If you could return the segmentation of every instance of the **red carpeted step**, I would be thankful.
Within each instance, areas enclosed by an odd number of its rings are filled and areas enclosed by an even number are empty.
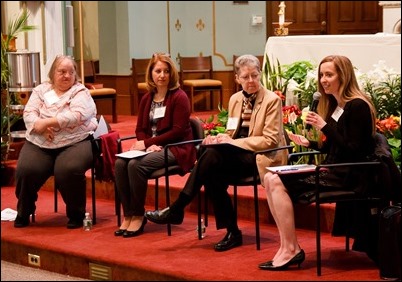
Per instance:
[[[258,270],[258,264],[272,258],[279,246],[279,238],[276,226],[271,224],[261,224],[261,251],[256,251],[254,225],[252,221],[239,220],[239,225],[243,233],[243,246],[224,252],[214,252],[213,245],[224,237],[225,230],[216,230],[214,220],[212,216],[204,240],[198,240],[196,230],[197,218],[195,213],[187,212],[182,225],[172,225],[172,236],[167,236],[166,226],[148,222],[143,235],[133,238],[116,237],[113,233],[117,229],[113,201],[101,199],[97,200],[98,208],[98,221],[90,232],[79,229],[67,229],[64,203],[60,200],[59,212],[53,212],[53,191],[40,190],[37,203],[36,222],[25,228],[13,228],[13,222],[2,221],[1,242],[1,256],[3,260],[28,266],[28,253],[40,256],[41,269],[93,280],[138,281],[196,280],[209,281],[213,280],[232,281],[280,281],[335,280],[380,281],[378,268],[363,252],[345,252],[344,237],[333,237],[327,233],[322,233],[322,277],[316,277],[315,231],[298,228],[297,233],[300,244],[306,253],[306,260],[298,271],[295,266],[287,271],[270,272]],[[16,208],[15,187],[1,187],[1,208]]]

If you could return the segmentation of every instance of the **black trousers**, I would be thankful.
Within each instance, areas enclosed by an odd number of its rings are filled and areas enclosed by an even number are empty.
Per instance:
[[[217,229],[227,228],[233,226],[237,226],[236,219],[232,202],[230,196],[227,191],[230,181],[243,176],[251,175],[253,172],[254,158],[252,153],[239,148],[229,148],[226,146],[213,148],[209,147],[204,151],[197,162],[188,179],[182,192],[193,199],[204,184],[204,186],[207,194],[213,205]]]
[[[93,159],[92,145],[90,140],[87,139],[72,145],[56,149],[45,149],[37,146],[28,141],[25,142],[21,150],[18,160],[16,172],[16,196],[18,200],[17,206],[18,216],[27,217],[35,211],[35,203],[38,198],[38,192],[48,178],[54,174],[55,184],[61,195],[66,205],[66,213],[68,218],[79,219],[83,219],[86,209],[86,178],[85,173],[91,167]]]

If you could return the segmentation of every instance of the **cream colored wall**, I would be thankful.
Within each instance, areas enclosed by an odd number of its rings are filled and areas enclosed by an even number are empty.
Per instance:
[[[237,5],[230,1],[157,1],[153,2],[143,1],[128,2],[124,1],[99,1],[99,17],[100,27],[99,32],[101,73],[130,74],[131,58],[149,58],[155,51],[170,52],[173,58],[177,59],[178,55],[195,56],[201,54],[213,56],[214,70],[232,70],[232,55],[248,53],[262,55],[264,50],[266,39],[265,14],[265,2],[255,1],[249,1],[247,5]],[[251,24],[252,15],[261,15],[263,19],[263,24],[255,26]],[[113,42],[118,42],[118,46],[113,46]],[[121,6],[126,2],[127,6]]]
[[[82,17],[83,39],[83,60],[99,60],[99,38],[98,5],[98,1],[82,1]],[[75,42],[76,47],[74,49],[74,57],[81,60],[81,56],[79,48],[80,41],[79,28],[79,24],[78,1],[72,1],[74,9]]]

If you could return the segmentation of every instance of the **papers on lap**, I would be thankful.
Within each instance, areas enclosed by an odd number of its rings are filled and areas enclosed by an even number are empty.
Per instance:
[[[145,155],[151,152],[142,151],[138,150],[131,150],[129,151],[117,154],[116,155],[117,157],[122,158],[128,158],[128,159],[140,157]]]
[[[316,167],[316,165],[312,164],[300,164],[296,165],[289,165],[270,167],[266,167],[269,171],[280,174],[296,173],[307,172],[314,172]]]

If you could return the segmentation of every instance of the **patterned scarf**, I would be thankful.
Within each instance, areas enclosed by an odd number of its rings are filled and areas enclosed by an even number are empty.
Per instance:
[[[249,127],[249,125],[253,108],[257,92],[252,94],[248,94],[247,92],[243,91],[243,96],[244,94],[243,101],[243,105],[241,119],[242,117],[242,127]]]

